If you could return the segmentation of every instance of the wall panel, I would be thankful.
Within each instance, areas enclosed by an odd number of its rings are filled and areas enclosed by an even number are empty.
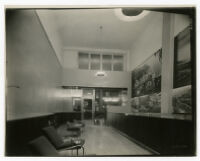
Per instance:
[[[168,155],[173,156],[186,156],[195,155],[195,147],[194,140],[193,136],[194,132],[192,125],[192,121],[188,120],[173,119],[167,118],[158,117],[146,116],[127,115],[123,113],[108,113],[107,118],[107,124],[126,134],[130,138],[131,138],[135,141],[141,145],[145,145],[149,149],[156,152],[155,155],[159,154],[163,156],[163,155],[168,156]]]
[[[34,10],[8,10],[6,13],[6,72],[7,86],[6,90],[7,94],[6,106],[7,110],[7,115],[10,120],[13,117],[21,115],[22,116],[32,113],[45,113],[57,111],[61,110],[62,102],[60,98],[59,91],[60,91],[59,86],[61,86],[61,66],[49,41],[46,35]]]

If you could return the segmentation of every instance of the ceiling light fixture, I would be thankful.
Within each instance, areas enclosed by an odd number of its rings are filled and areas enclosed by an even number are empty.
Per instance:
[[[114,10],[116,15],[120,20],[125,21],[137,21],[141,19],[150,13],[149,12],[149,11],[139,9],[129,8],[117,8]]]
[[[102,45],[101,47],[103,41],[102,38],[103,26],[100,25],[98,28],[99,30],[99,37],[100,43],[99,41],[100,45],[100,51],[101,49]],[[102,77],[106,76],[105,70],[104,72],[102,69],[102,67],[100,67],[100,70],[95,73],[95,76]]]
[[[127,16],[137,16],[143,12],[143,9],[135,8],[122,8],[122,13]]]
[[[95,75],[96,76],[102,77],[106,76],[106,73],[103,71],[97,71]]]

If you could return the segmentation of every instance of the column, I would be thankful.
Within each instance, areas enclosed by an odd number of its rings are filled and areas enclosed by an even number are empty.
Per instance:
[[[161,80],[161,113],[163,113],[168,114],[173,112],[172,102],[172,98],[173,80],[173,76],[174,70],[173,72],[174,62],[174,14],[166,13],[164,13],[163,16],[163,25],[162,44],[162,61]]]

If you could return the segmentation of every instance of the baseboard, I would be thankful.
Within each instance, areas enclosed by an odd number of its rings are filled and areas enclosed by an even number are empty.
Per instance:
[[[160,155],[160,153],[149,147],[145,145],[139,141],[129,136],[123,132],[113,127],[111,127],[121,135],[125,137],[131,141],[137,144],[143,148],[153,153],[153,155]]]

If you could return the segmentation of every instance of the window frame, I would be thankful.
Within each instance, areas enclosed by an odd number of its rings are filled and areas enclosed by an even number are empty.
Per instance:
[[[78,54],[78,69],[83,70],[93,70],[97,71],[99,70],[103,70],[103,55],[110,55],[111,57],[111,70],[104,70],[106,71],[110,71],[121,72],[125,71],[125,63],[124,59],[125,57],[124,53],[115,53],[101,52],[103,53],[99,52],[91,52],[79,51]],[[92,61],[91,55],[95,55],[94,54],[100,55],[100,69],[91,69],[91,65]],[[88,69],[81,69],[79,63],[80,65],[80,55],[81,53],[88,54]],[[122,66],[122,70],[114,70],[114,56],[122,56],[122,62],[121,60]]]
[[[78,69],[86,70],[91,70],[90,69],[90,54],[86,52],[79,52],[78,55]],[[80,56],[82,54],[88,55],[88,61],[87,68],[85,69],[86,68],[82,69],[84,68],[80,68],[80,63],[81,63],[80,59],[81,61]]]

